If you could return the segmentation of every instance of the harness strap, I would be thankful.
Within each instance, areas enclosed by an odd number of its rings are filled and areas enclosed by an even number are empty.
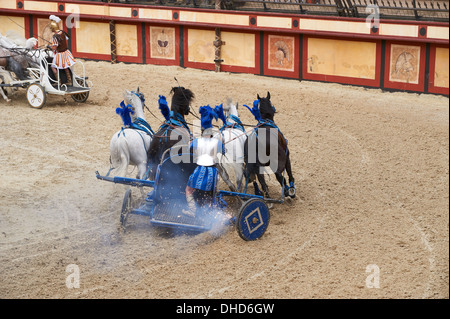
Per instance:
[[[166,136],[169,129],[170,128],[182,127],[186,128],[190,136],[191,132],[184,118],[177,114],[175,115],[171,110],[171,115],[170,119],[166,121],[160,126],[159,131],[164,130],[165,130],[162,136]],[[176,116],[177,118],[174,117]]]
[[[245,132],[245,130],[241,121],[238,117],[234,115],[231,115],[228,117],[236,123],[227,122],[219,129],[221,133],[224,129],[230,128],[235,128]]]
[[[279,133],[285,141],[286,142],[286,146],[288,145],[288,140],[286,139],[281,131],[275,123],[271,120],[265,119],[263,119],[259,121],[258,124],[253,130],[252,134],[256,134],[256,138],[258,139],[257,128],[266,126],[277,129]],[[288,152],[288,147],[286,147],[286,153]]]
[[[155,133],[154,132],[151,128],[149,124],[143,119],[139,117],[140,118],[136,118],[135,120],[132,124],[132,128],[144,131],[152,137]]]

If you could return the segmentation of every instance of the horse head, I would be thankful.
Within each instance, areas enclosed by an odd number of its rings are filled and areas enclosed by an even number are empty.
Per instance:
[[[144,94],[140,91],[139,86],[136,91],[130,91],[126,90],[124,93],[124,101],[125,105],[131,105],[132,107],[133,114],[131,115],[133,120],[137,118],[140,118],[145,119],[144,115],[145,99]]]
[[[275,109],[273,105],[270,100],[270,92],[267,92],[267,96],[265,97],[260,97],[258,93],[257,96],[258,101],[259,99],[259,110],[261,115],[261,119],[268,119],[272,121],[274,120]]]
[[[183,87],[174,87],[171,89],[171,93],[173,93],[171,104],[171,110],[174,114],[179,113],[183,118],[190,113],[190,105],[195,96],[194,97],[194,93],[190,90]]]
[[[239,117],[238,110],[238,105],[237,101],[235,104],[232,99],[233,98],[227,98],[225,105],[223,106],[223,110],[226,117],[228,118],[232,115],[238,117]]]

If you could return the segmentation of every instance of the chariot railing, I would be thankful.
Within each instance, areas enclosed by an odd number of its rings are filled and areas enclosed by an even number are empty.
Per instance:
[[[421,21],[426,21],[449,22],[449,0],[221,0],[220,9],[225,10],[252,11],[292,13],[308,15],[321,15],[365,18],[374,12],[375,7],[380,19],[414,20]],[[150,5],[177,7],[188,7],[216,9],[216,0],[96,0],[101,2]]]

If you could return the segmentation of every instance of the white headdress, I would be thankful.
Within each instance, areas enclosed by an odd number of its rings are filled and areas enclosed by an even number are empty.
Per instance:
[[[54,15],[50,15],[49,19],[56,22],[57,23],[58,23],[62,20],[60,18]]]

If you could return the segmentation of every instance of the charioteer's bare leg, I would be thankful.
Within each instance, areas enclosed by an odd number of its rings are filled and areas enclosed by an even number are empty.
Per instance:
[[[56,82],[58,85],[59,81],[59,77],[57,68],[53,67],[51,68],[55,77]]]
[[[196,205],[194,197],[194,193],[195,189],[187,185],[185,190],[186,192],[186,198],[189,209],[190,210],[187,210],[183,209],[182,212],[186,215],[195,218],[196,214]]]
[[[65,69],[67,80],[67,85],[69,86],[73,85],[72,81],[71,72],[70,74],[70,69],[68,68],[66,69]]]

